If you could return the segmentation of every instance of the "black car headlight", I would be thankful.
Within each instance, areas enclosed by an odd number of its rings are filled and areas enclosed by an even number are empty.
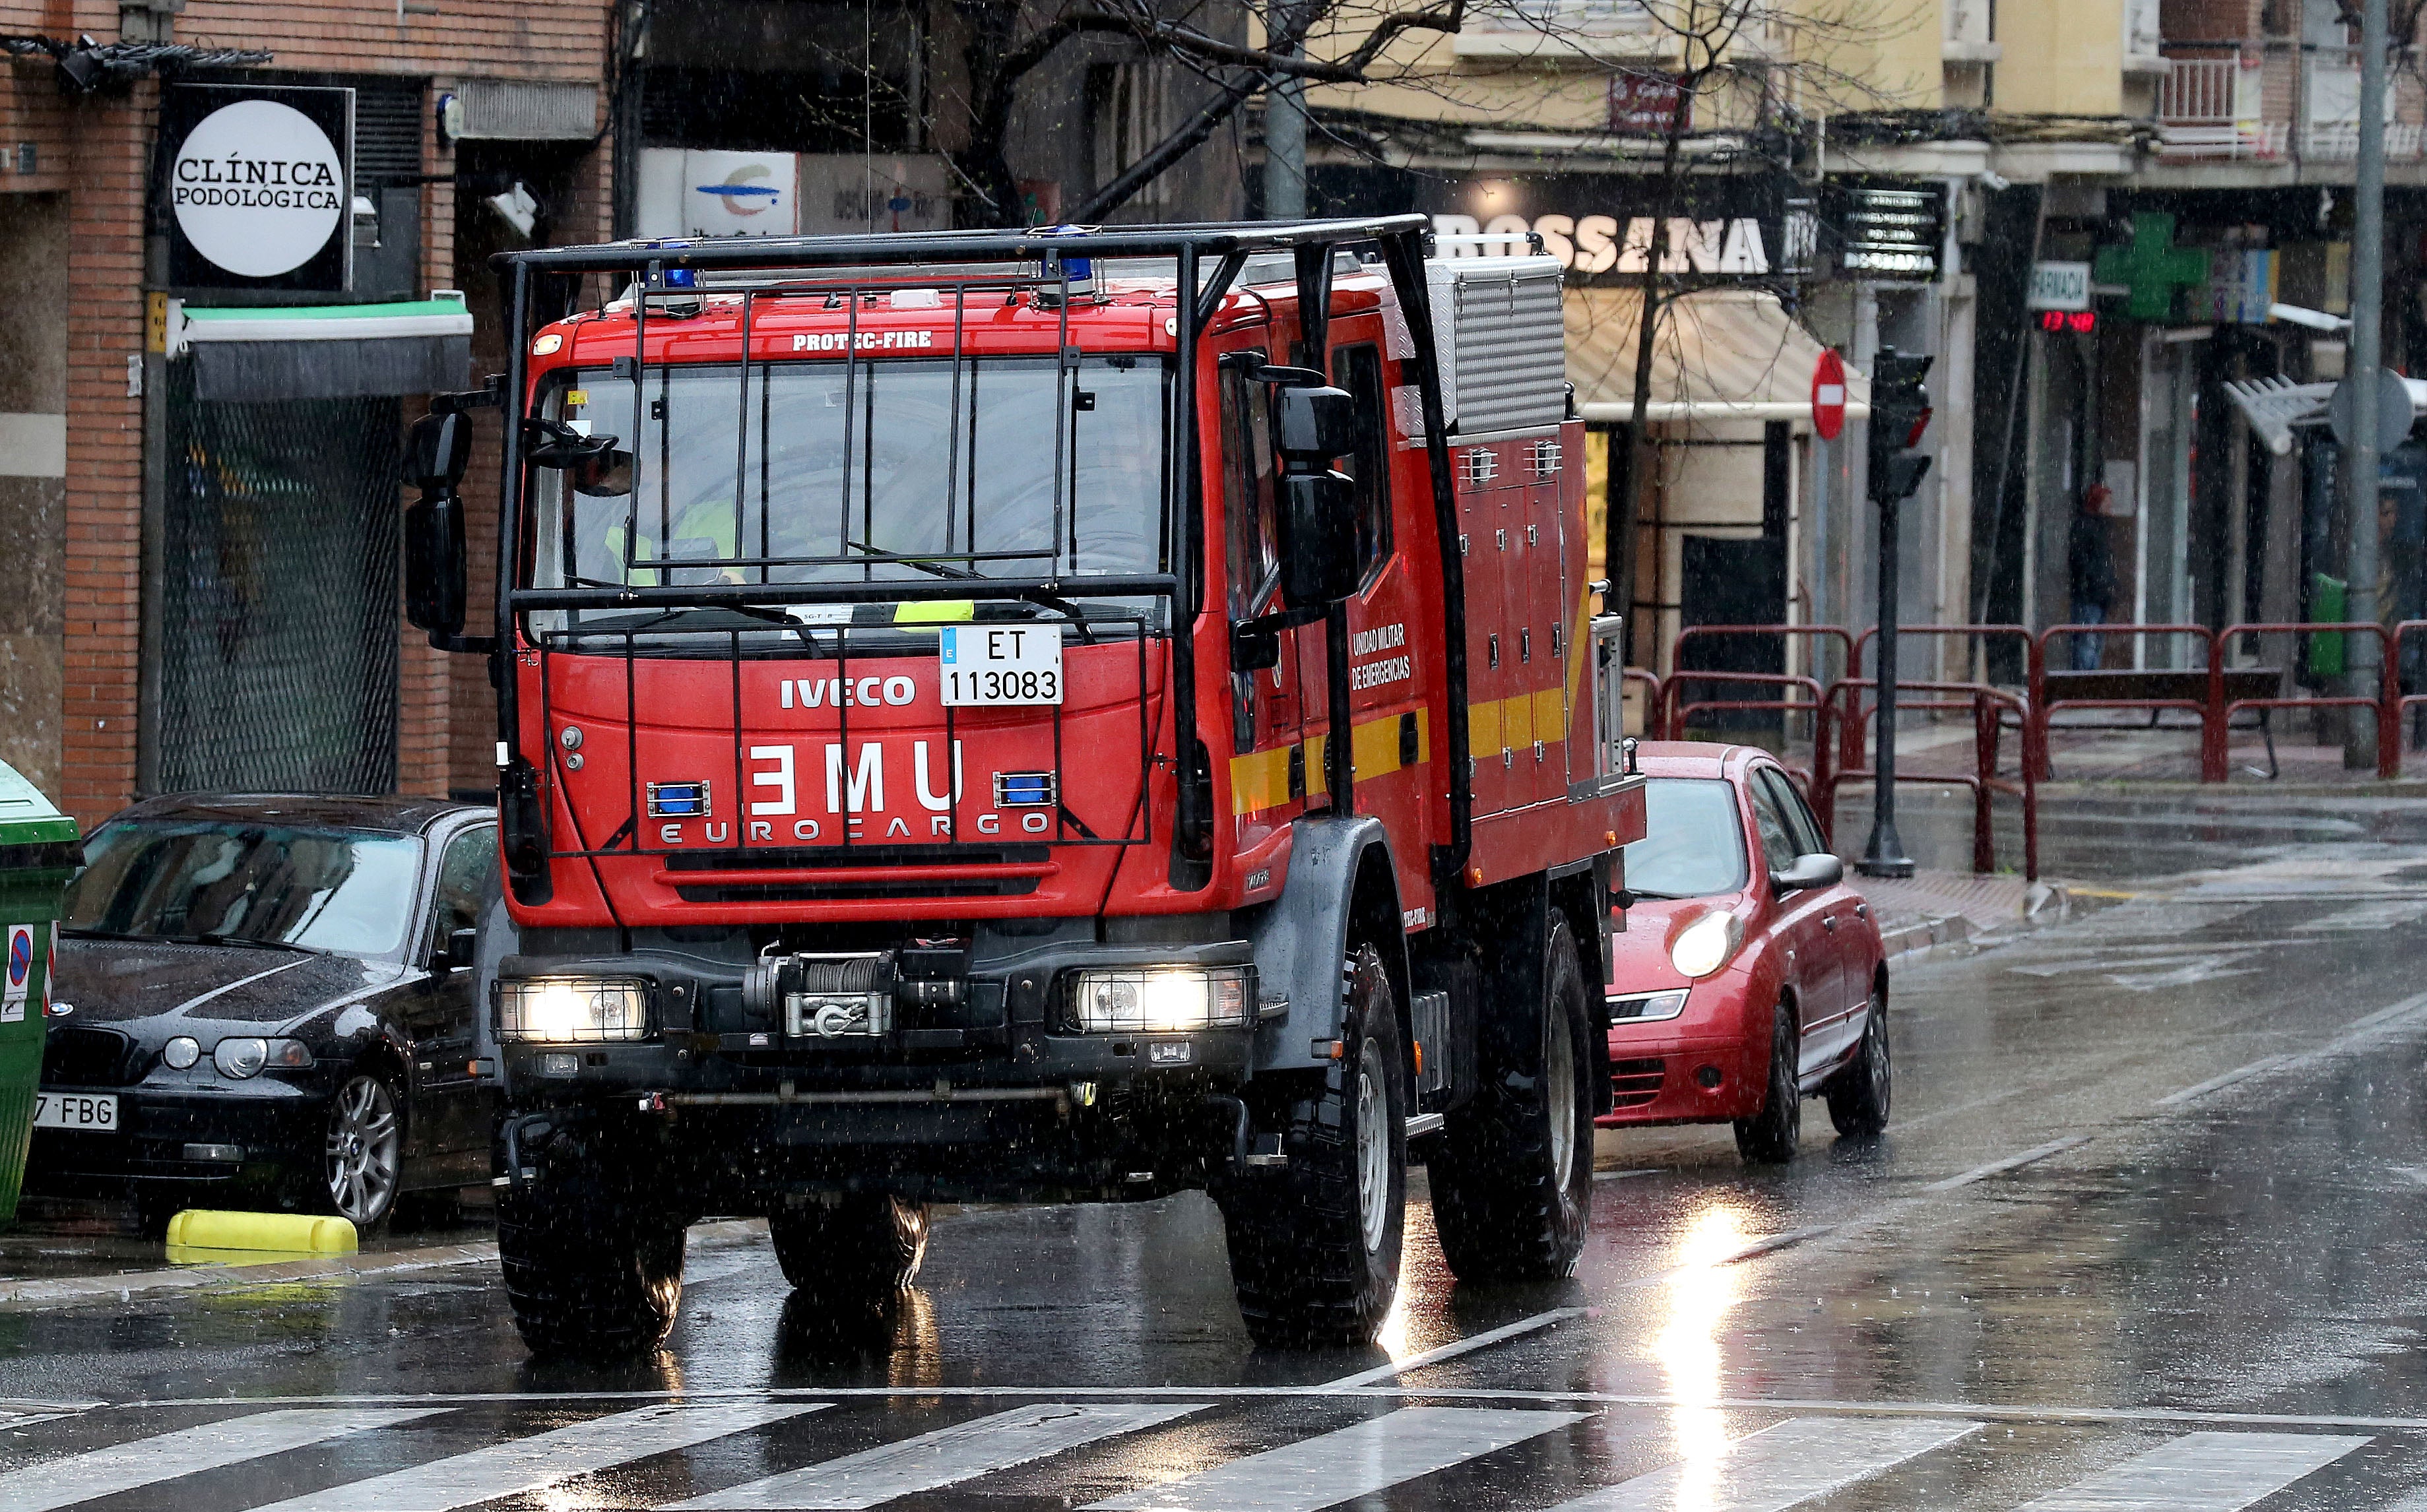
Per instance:
[[[636,1041],[647,1035],[647,984],[641,980],[555,976],[499,982],[497,988],[497,1032],[501,1040],[532,1043],[574,1043]]]
[[[212,1052],[213,1065],[220,1075],[232,1080],[251,1079],[265,1069],[308,1069],[315,1062],[310,1050],[301,1041],[289,1038],[232,1037],[220,1040]]]

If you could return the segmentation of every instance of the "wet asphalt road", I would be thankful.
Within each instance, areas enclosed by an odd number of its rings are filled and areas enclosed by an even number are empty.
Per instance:
[[[484,1266],[467,1265],[1,1311],[0,1467],[0,1508],[346,1508],[731,1506],[1393,1508],[2014,1509],[2427,1508],[2427,1143],[2419,1071],[2427,1052],[2427,844],[2372,837],[2357,829],[2266,851],[2258,864],[2152,885],[2132,902],[1981,951],[1900,962],[1893,979],[1898,1116],[1878,1143],[1838,1144],[1809,1104],[1802,1158],[1784,1171],[1744,1170],[1724,1128],[1604,1136],[1591,1246],[1573,1282],[1525,1290],[1459,1288],[1442,1272],[1421,1201],[1410,1219],[1404,1305],[1374,1352],[1260,1355],[1236,1323],[1214,1210],[1196,1197],[1135,1207],[964,1212],[939,1224],[915,1302],[884,1337],[848,1337],[790,1307],[764,1240],[725,1229],[695,1231],[681,1324],[661,1357],[624,1369],[529,1363]]]

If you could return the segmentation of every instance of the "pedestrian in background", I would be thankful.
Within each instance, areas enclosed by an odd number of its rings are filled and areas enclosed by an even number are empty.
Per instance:
[[[2071,528],[2068,545],[2068,566],[2071,622],[2079,625],[2104,625],[2117,588],[2111,552],[2104,513],[2111,492],[2106,484],[2094,484],[2087,490]],[[2096,633],[2075,633],[2071,638],[2071,663],[2074,671],[2092,671],[2102,663],[2104,636]]]

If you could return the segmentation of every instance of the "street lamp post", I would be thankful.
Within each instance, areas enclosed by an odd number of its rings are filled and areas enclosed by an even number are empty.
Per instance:
[[[2362,11],[2360,87],[2351,268],[2350,382],[2356,382],[2351,416],[2352,442],[2346,473],[2350,525],[2348,615],[2353,622],[2378,622],[2380,472],[2384,437],[2379,435],[2376,392],[2381,364],[2381,305],[2383,272],[2384,133],[2387,26],[2386,0],[2365,0]],[[2379,643],[2373,635],[2346,636],[2351,695],[2372,700],[2379,696]],[[2378,734],[2368,718],[2354,718],[2346,728],[2345,767],[2359,770],[2376,765]]]

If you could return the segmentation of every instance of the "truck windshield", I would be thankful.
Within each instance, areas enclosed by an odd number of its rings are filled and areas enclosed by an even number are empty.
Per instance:
[[[582,371],[548,391],[542,413],[614,443],[630,459],[601,478],[540,467],[533,470],[531,585],[542,588],[971,580],[977,616],[1038,614],[1035,605],[986,596],[976,581],[1159,572],[1165,557],[1165,363],[1152,356],[1106,355],[1060,367],[1052,357],[810,361],[753,366],[745,383],[735,366],[657,365],[634,381],[605,368]],[[620,636],[642,622],[666,623],[663,610],[533,614],[535,631],[595,628]],[[802,624],[889,624],[893,606],[805,605],[785,611]],[[1156,612],[1147,600],[1071,599],[1089,619]],[[691,613],[731,620],[727,610]]]

